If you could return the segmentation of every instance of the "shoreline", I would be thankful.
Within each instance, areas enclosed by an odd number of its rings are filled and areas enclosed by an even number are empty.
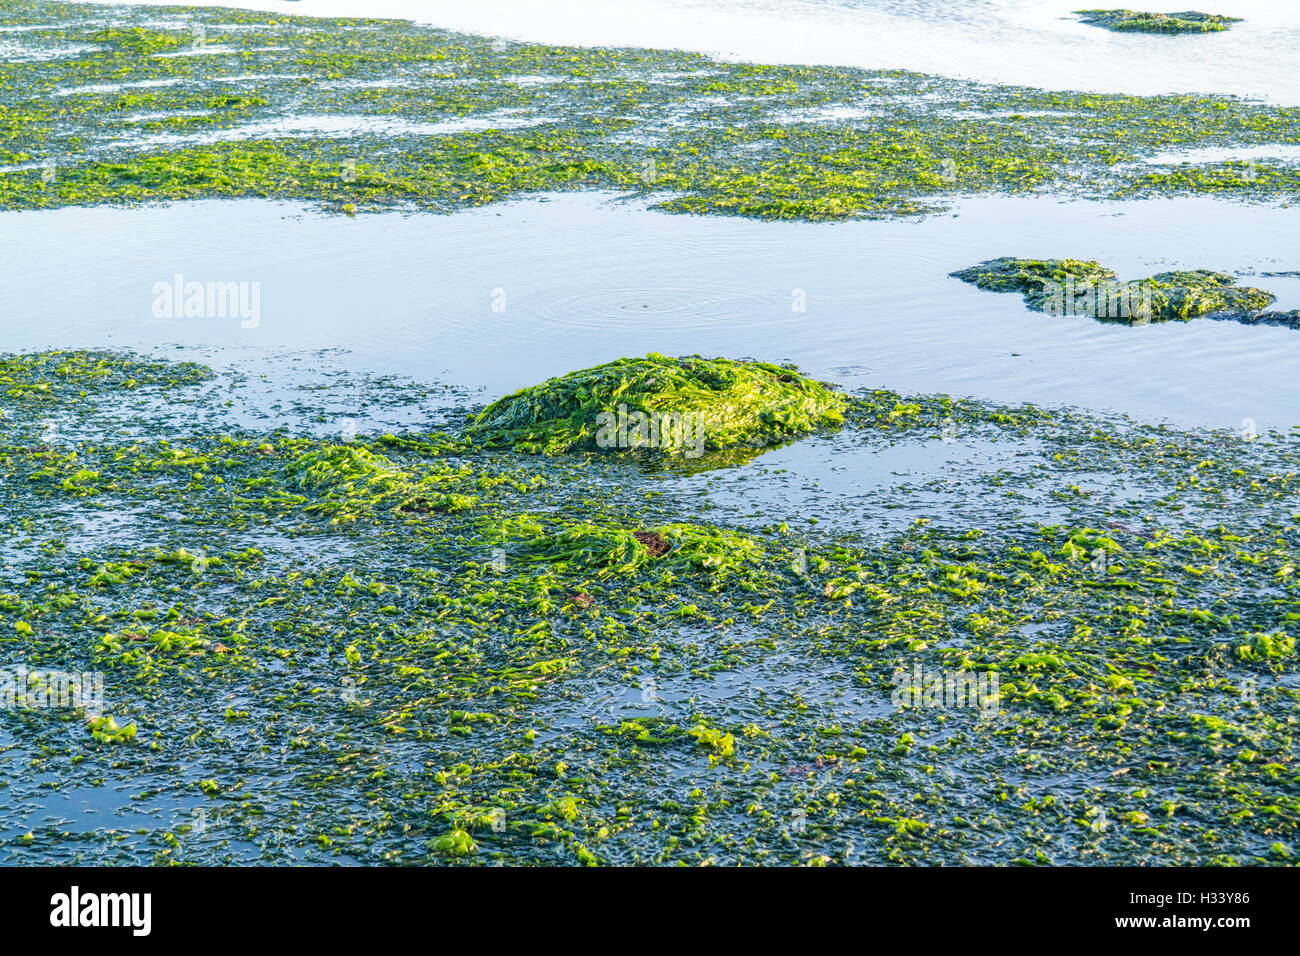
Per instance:
[[[700,55],[736,64],[913,71],[990,85],[1037,87],[1060,92],[1087,91],[1136,96],[1239,93],[1244,88],[1265,99],[1287,89],[1289,98],[1271,104],[1300,106],[1300,90],[1287,85],[1291,78],[1278,70],[1263,83],[1258,76],[1269,68],[1267,59],[1252,69],[1233,71],[1201,59],[1191,78],[1172,88],[1161,85],[1165,76],[1184,70],[1184,60],[1150,55],[1170,50],[1131,42],[1133,38],[1113,35],[1098,39],[1076,10],[1078,2],[1023,3],[1007,0],[983,10],[959,10],[937,4],[909,15],[848,5],[832,12],[811,3],[784,5],[779,13],[771,8],[689,3],[675,5],[669,0],[620,4],[616,10],[592,0],[548,5],[545,11],[517,0],[438,10],[424,18],[402,0],[394,0],[391,15],[374,14],[375,4],[352,10],[337,2],[325,12],[306,14],[299,4],[242,6],[233,0],[223,7],[321,19],[361,15],[514,42],[596,49],[647,49]],[[1231,56],[1248,57],[1269,34],[1295,32],[1300,25],[1264,0],[1236,0],[1251,42],[1231,40]],[[1126,86],[1115,86],[1115,71],[1096,71],[1088,63],[1096,57],[1124,63]],[[900,59],[879,59],[881,49]],[[952,73],[954,63],[962,63],[966,72]],[[1200,51],[1214,53],[1224,49],[1223,44]],[[743,48],[735,46],[738,37],[748,38]]]
[[[288,20],[272,28],[236,11],[175,7],[176,29],[148,28],[150,8],[130,8],[122,24],[39,33],[50,58],[9,64],[1,102],[10,136],[0,148],[0,209],[248,196],[305,201],[348,216],[382,208],[459,209],[542,191],[609,188],[654,198],[659,211],[803,221],[922,217],[942,213],[955,196],[1038,195],[1102,199],[1197,194],[1290,204],[1300,192],[1300,159],[1274,150],[1300,143],[1300,108],[1273,108],[1230,97],[1134,97],[989,86],[916,73],[730,64],[691,54],[506,44],[389,21]],[[36,18],[68,8],[97,15],[101,8],[34,1],[15,4]],[[1178,162],[1217,146],[1216,158]]]

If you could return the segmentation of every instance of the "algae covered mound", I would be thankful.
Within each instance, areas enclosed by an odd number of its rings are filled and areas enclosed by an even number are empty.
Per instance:
[[[472,419],[466,434],[486,445],[509,445],[520,451],[553,454],[573,450],[640,450],[675,457],[698,457],[706,451],[770,445],[816,429],[843,424],[845,397],[789,368],[763,363],[694,356],[675,358],[652,352],[644,358],[626,358],[555,378],[500,399]]]
[[[1198,316],[1220,313],[1234,317],[1247,318],[1264,309],[1276,299],[1271,293],[1254,287],[1237,286],[1234,278],[1228,274],[1204,270],[1163,272],[1140,282],[1145,286],[1149,284],[1153,307],[1152,318],[1156,320],[1193,318]]]
[[[1033,308],[1041,308],[1055,285],[1064,285],[1068,283],[1116,281],[1117,277],[1115,273],[1093,261],[1066,259],[1033,260],[1002,256],[950,274],[987,291],[1006,292],[1021,292]]]
[[[1259,324],[1262,312],[1276,299],[1271,293],[1254,287],[1238,286],[1233,276],[1208,270],[1171,271],[1136,280],[1119,280],[1114,271],[1090,260],[1059,259],[1038,260],[1001,257],[949,274],[987,291],[1021,293],[1028,308],[1056,315],[1085,315],[1099,320],[1136,324],[1211,316],[1232,319],[1249,324]]]
[[[1158,13],[1142,12],[1124,9],[1096,9],[1074,11],[1087,23],[1119,32],[1140,32],[1170,34],[1220,32],[1226,30],[1231,23],[1240,22],[1240,18],[1189,11],[1170,13]]]

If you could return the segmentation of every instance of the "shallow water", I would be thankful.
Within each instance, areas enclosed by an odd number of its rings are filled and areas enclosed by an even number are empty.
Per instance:
[[[907,69],[998,83],[1138,94],[1193,92],[1236,94],[1287,104],[1300,104],[1300,6],[1284,0],[1238,0],[1220,10],[1243,19],[1224,33],[1182,36],[1120,34],[1082,23],[1070,13],[1081,6],[1077,0],[983,0],[958,4],[936,0],[622,0],[614,4],[601,0],[479,0],[472,4],[442,0],[222,0],[212,5],[260,9],[286,14],[407,18],[465,32],[558,44],[685,49],[755,62],[824,64]]]
[[[357,371],[398,374],[477,389],[479,402],[557,374],[624,356],[656,351],[791,360],[818,377],[850,386],[1112,410],[1182,425],[1237,429],[1250,418],[1261,431],[1300,425],[1300,333],[1207,320],[1134,328],[1029,312],[1017,296],[983,292],[947,276],[954,270],[1000,255],[1095,258],[1129,279],[1179,267],[1229,270],[1279,296],[1275,309],[1300,309],[1300,278],[1255,275],[1299,269],[1300,210],[1192,199],[1107,203],[995,198],[964,201],[950,214],[915,222],[860,222],[809,225],[659,214],[603,194],[566,194],[449,215],[323,215],[292,205],[257,201],[184,203],[161,208],[82,209],[0,214],[0,242],[11,252],[0,265],[0,332],[8,348],[189,346],[231,349],[204,361],[235,362],[327,348],[347,349],[340,361]],[[179,274],[188,280],[260,283],[260,322],[246,329],[238,318],[154,319],[154,286]]]
[[[794,526],[817,522],[822,530],[876,538],[899,534],[915,521],[941,511],[948,525],[961,530],[980,526],[989,518],[977,496],[963,496],[946,486],[945,478],[971,483],[995,471],[1023,475],[1042,452],[1032,440],[1019,443],[945,439],[903,443],[882,448],[874,444],[853,444],[837,436],[820,436],[773,450],[745,465],[662,482],[660,486],[686,500],[694,498],[708,502],[710,521],[741,524],[756,518],[773,523],[784,521]],[[1033,518],[1046,524],[1060,515],[1037,507]]]

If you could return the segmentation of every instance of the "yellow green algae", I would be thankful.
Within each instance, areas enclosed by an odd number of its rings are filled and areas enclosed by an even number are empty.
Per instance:
[[[1075,11],[1085,22],[1118,32],[1136,32],[1166,34],[1208,33],[1226,31],[1232,23],[1241,22],[1240,18],[1189,11],[1170,13],[1153,13],[1122,9],[1094,9]]]
[[[772,445],[807,432],[843,424],[844,398],[824,384],[810,380],[791,367],[697,356],[671,357],[653,353],[641,359],[623,359],[568,374],[522,390],[494,402],[475,417],[468,430],[470,437],[489,445],[508,444],[520,451],[556,453],[579,449],[638,450],[658,455],[699,457],[707,451]]]
[[[1059,315],[1086,315],[1102,321],[1142,324],[1211,316],[1253,324],[1291,325],[1291,314],[1265,311],[1276,299],[1273,294],[1259,288],[1239,286],[1232,275],[1208,270],[1171,271],[1135,280],[1120,280],[1114,271],[1090,260],[1035,260],[1002,256],[950,274],[987,291],[1021,293],[1027,308]]]
[[[390,207],[450,211],[547,191],[597,189],[638,196],[662,211],[812,221],[922,216],[970,195],[1054,194],[1095,198],[1192,194],[1290,202],[1300,185],[1296,164],[1276,159],[1256,164],[1167,162],[1181,150],[1293,144],[1300,138],[1300,110],[1226,97],[1183,95],[1140,97],[995,86],[909,72],[727,63],[695,54],[631,49],[588,49],[493,41],[396,21],[310,18],[192,7],[169,8],[164,22],[152,10],[28,0],[3,0],[0,16],[18,53],[0,66],[0,208],[19,209],[233,197],[263,197],[304,202],[349,214]]]
[[[1300,432],[1186,431],[1116,417],[867,389],[844,394],[844,425],[794,445],[817,457],[955,442],[1016,452],[1005,466],[893,476],[849,504],[835,527],[801,519],[839,506],[833,493],[801,486],[801,512],[783,515],[764,493],[788,477],[756,459],[740,469],[750,509],[725,513],[641,456],[581,450],[549,456],[484,446],[465,433],[477,413],[437,384],[317,373],[299,412],[286,407],[270,431],[228,419],[252,386],[240,372],[122,353],[55,352],[0,356],[0,668],[7,674],[102,673],[103,712],[48,704],[49,681],[27,679],[0,713],[0,785],[7,809],[0,842],[3,863],[723,864],[1293,864],[1300,818],[1298,675]],[[359,430],[347,440],[312,429],[322,407],[335,419],[370,388],[439,428]],[[997,688],[970,707],[945,696],[954,677]],[[431,507],[446,495],[477,499],[468,507]]]

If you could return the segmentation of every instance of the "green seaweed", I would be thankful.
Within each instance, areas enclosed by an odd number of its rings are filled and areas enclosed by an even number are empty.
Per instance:
[[[540,524],[525,523],[517,525],[497,540],[504,541],[517,536],[527,543],[522,555],[542,561],[595,569],[600,577],[631,575],[652,566],[660,570],[697,571],[722,578],[759,563],[766,554],[761,545],[748,536],[729,530],[677,523],[667,524],[641,530],[631,530],[588,522],[566,523],[547,534]]]
[[[843,422],[844,398],[828,387],[803,376],[791,368],[762,363],[694,356],[675,358],[653,353],[640,360],[627,358],[569,374],[521,390],[489,405],[466,428],[467,437],[487,445],[508,445],[520,451],[554,454],[579,450],[634,450],[669,456],[680,456],[739,447],[760,448]]]
[[[0,355],[0,392],[6,404],[13,403],[49,408],[85,400],[93,390],[128,391],[162,386],[173,387],[199,383],[212,378],[209,368],[196,363],[153,362],[106,351],[78,350],[57,350],[21,355]]]
[[[1230,274],[1202,270],[1164,272],[1146,278],[1120,281],[1113,271],[1092,260],[1030,260],[1004,256],[950,274],[954,277],[988,291],[1021,293],[1028,308],[1057,315],[1085,315],[1104,321],[1139,324],[1177,320],[1184,321],[1207,315],[1238,320],[1247,324],[1288,324],[1285,314],[1263,312],[1276,299],[1272,294],[1258,288],[1238,286]]]
[[[1138,32],[1164,34],[1206,33],[1226,31],[1232,23],[1241,22],[1240,18],[1189,11],[1173,13],[1153,13],[1122,9],[1094,9],[1074,11],[1087,23],[1118,32]]]
[[[30,680],[1,711],[0,779],[13,817],[0,832],[0,862],[131,864],[1015,864],[1288,864],[1300,827],[1295,718],[1300,555],[1298,434],[1195,433],[1108,416],[868,389],[844,396],[843,425],[802,448],[811,456],[926,446],[943,436],[1017,450],[1014,467],[893,476],[859,503],[798,481],[795,510],[766,495],[787,477],[759,461],[693,478],[616,455],[538,455],[461,440],[450,431],[362,431],[345,444],[313,436],[324,400],[351,376],[316,375],[310,397],[266,431],[240,429],[221,416],[245,391],[239,374],[121,353],[0,354],[6,392],[0,429],[4,578],[0,591],[0,668],[103,674],[105,711],[135,719],[117,730],[84,708],[40,704],[57,679]],[[114,818],[74,828],[38,808],[115,786]],[[948,702],[937,674],[999,682],[975,707]],[[744,489],[745,507],[728,511],[680,487],[703,478]],[[385,377],[375,394],[391,405],[444,391]],[[476,496],[473,508],[401,508],[407,500],[440,493]],[[839,512],[838,527],[802,519]]]
[[[968,195],[1064,194],[1096,198],[1197,194],[1249,200],[1295,199],[1300,182],[1294,163],[1271,162],[1240,169],[1233,162],[1170,169],[1150,157],[1187,147],[1255,146],[1296,142],[1300,111],[1225,97],[1182,95],[1139,97],[994,86],[908,72],[727,63],[695,54],[646,50],[598,50],[493,42],[398,21],[264,17],[226,10],[174,7],[161,31],[144,11],[31,0],[6,0],[6,23],[43,26],[13,41],[43,56],[0,66],[0,209],[22,209],[261,196],[301,202],[348,215],[395,207],[447,212],[546,191],[596,189],[630,194],[665,212],[819,221],[927,216]],[[205,37],[227,52],[171,56]],[[317,118],[323,128],[294,128],[293,120]]]
[[[88,721],[88,727],[94,740],[99,743],[122,743],[134,740],[138,731],[138,726],[133,722],[121,727],[111,716],[102,716]]]

